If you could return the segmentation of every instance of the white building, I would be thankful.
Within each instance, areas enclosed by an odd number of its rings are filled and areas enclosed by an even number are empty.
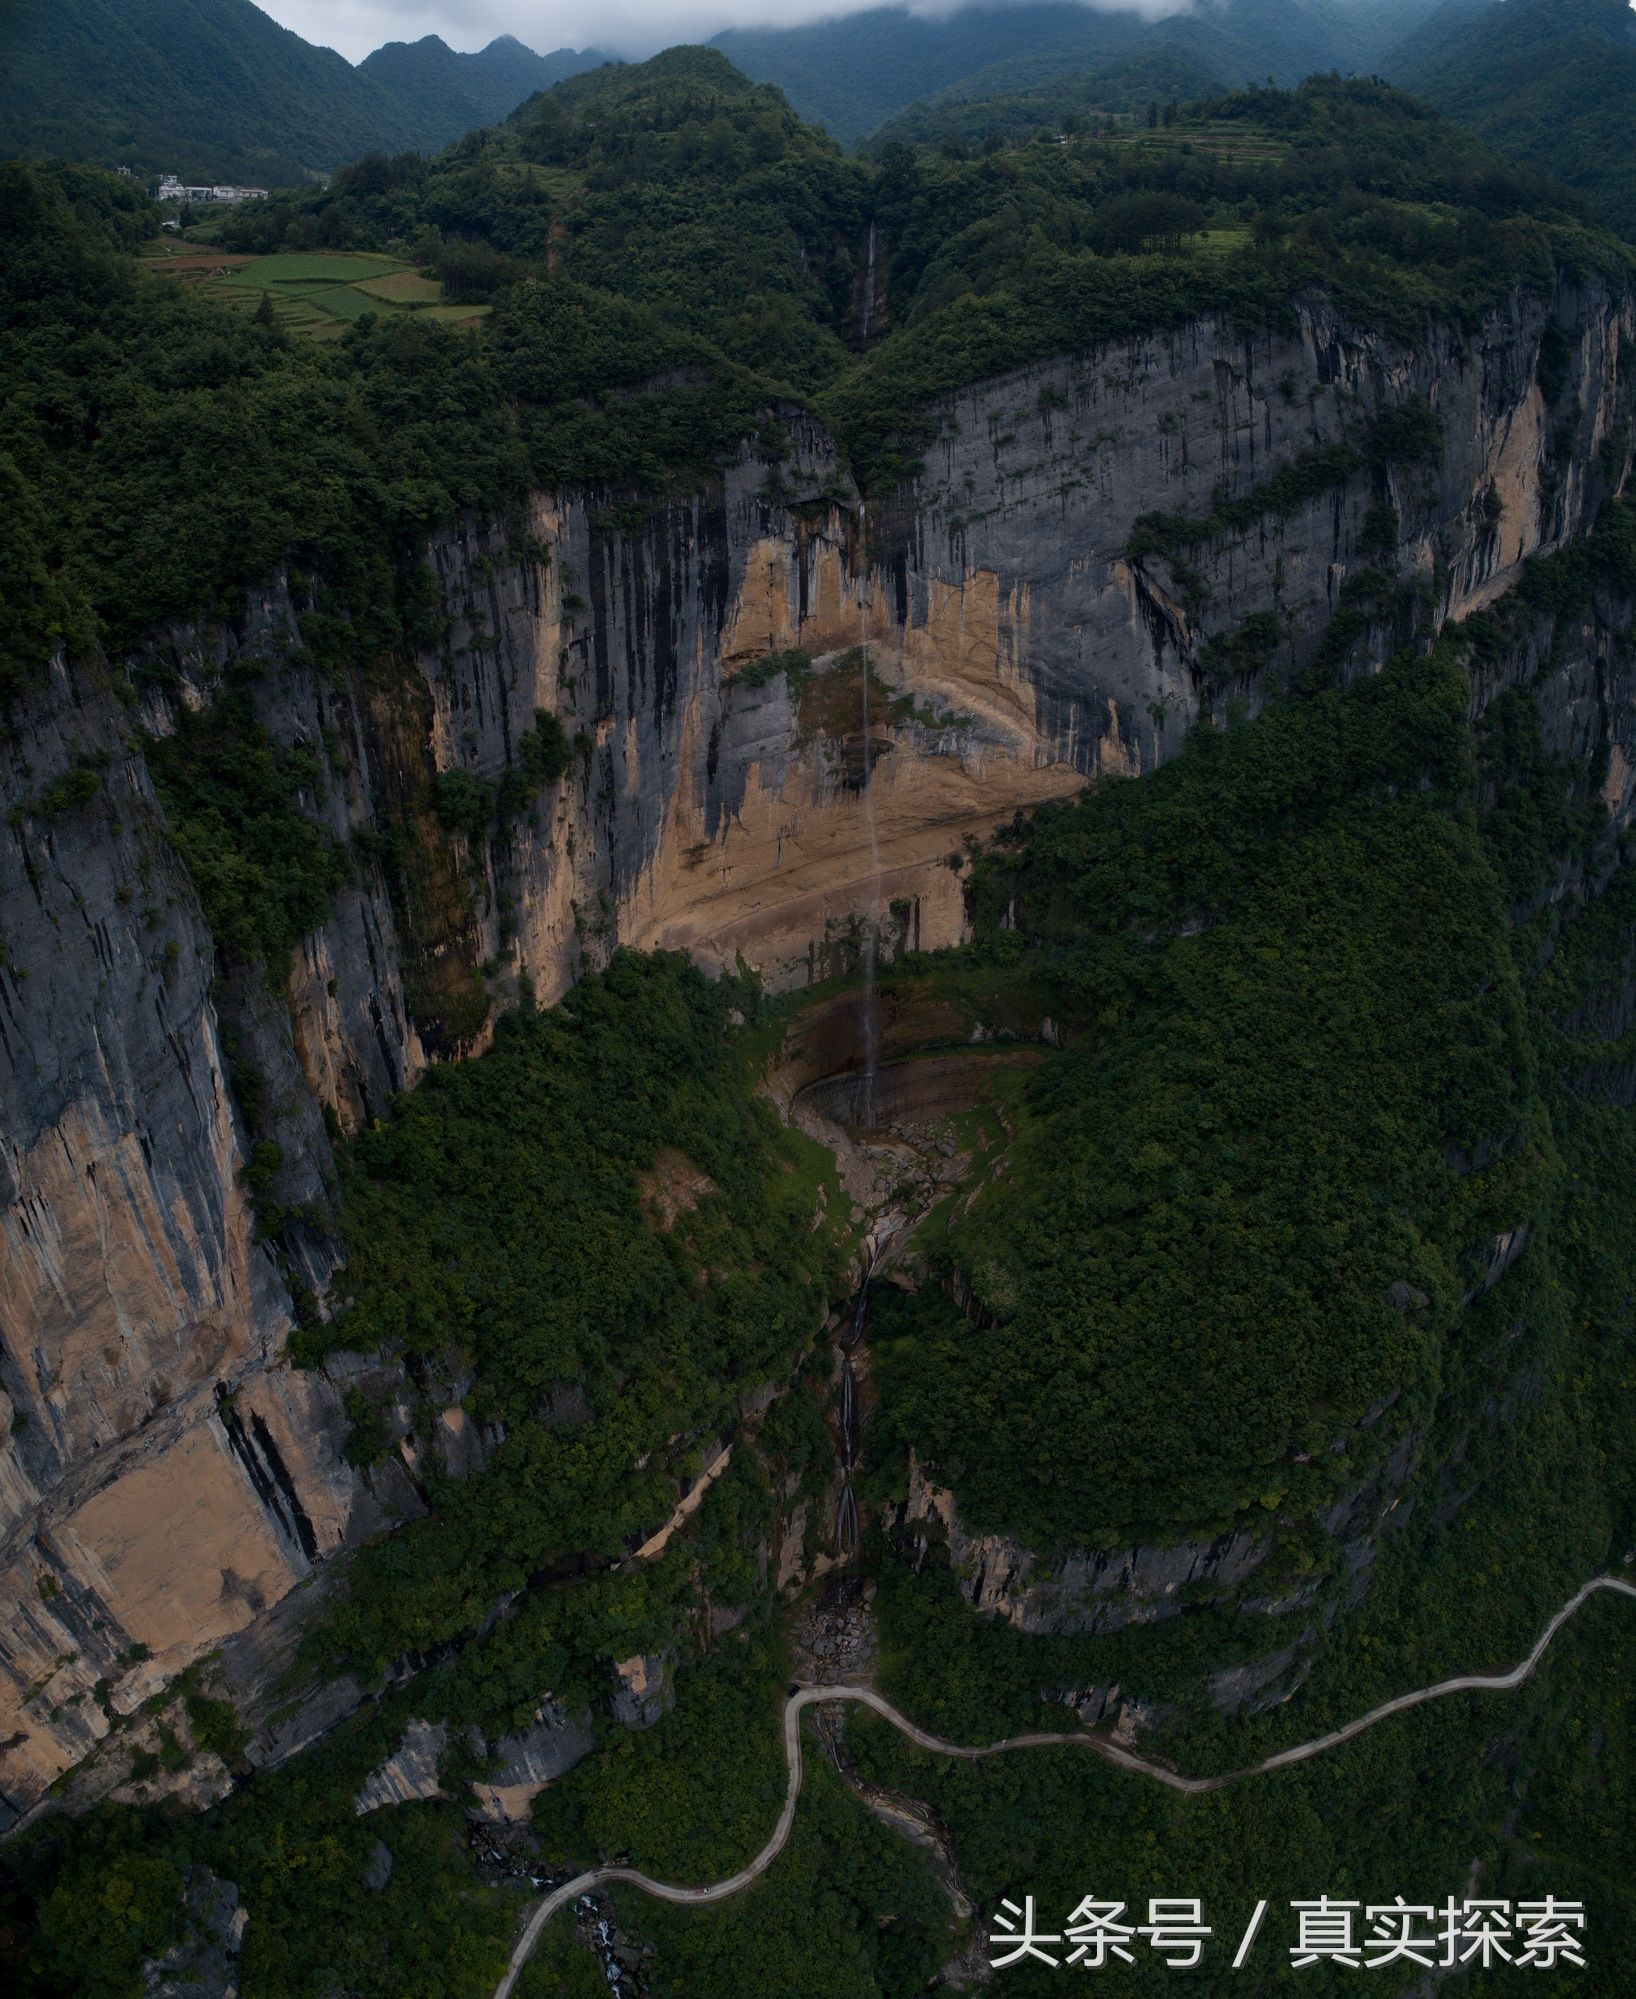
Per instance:
[[[264,198],[268,192],[265,188],[223,184],[184,184],[173,173],[162,176],[154,197],[161,201],[188,202],[198,204],[235,203],[254,198]]]

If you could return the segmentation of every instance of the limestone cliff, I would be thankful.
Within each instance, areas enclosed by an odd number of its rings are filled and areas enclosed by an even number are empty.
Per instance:
[[[1211,320],[1022,371],[948,399],[921,476],[865,506],[820,427],[789,411],[691,498],[637,505],[575,490],[537,494],[524,521],[469,522],[428,549],[435,609],[393,676],[313,656],[308,589],[275,578],[231,619],[156,634],[136,659],[58,667],[0,752],[7,817],[0,831],[0,1422],[0,1820],[20,1816],[124,1714],[229,1636],[241,1679],[271,1609],[330,1554],[415,1509],[416,1443],[367,1477],[344,1462],[344,1382],[284,1362],[295,1313],[323,1294],[339,1251],[325,1223],[331,1131],[374,1116],[434,1058],[473,1051],[524,978],[548,1001],[620,943],[685,949],[718,966],[743,958],[782,986],[846,965],[871,922],[889,946],[952,944],[965,923],[959,851],[1023,808],[1172,755],[1195,718],[1312,664],[1337,612],[1352,613],[1346,671],[1504,591],[1524,559],[1579,532],[1628,473],[1633,315],[1594,289],[1516,295],[1465,335],[1437,329],[1411,348],[1345,327],[1322,298],[1301,303],[1286,334],[1243,334]],[[321,751],[322,782],[301,804],[351,848],[351,881],[298,951],[283,994],[218,960],[196,894],[172,847],[140,746],[253,663],[256,712],[275,740]],[[1546,707],[1563,745],[1607,745],[1609,803],[1629,809],[1630,701],[1593,622],[1554,643]],[[485,841],[441,828],[432,807],[438,772],[501,782],[542,709],[579,745],[572,765]],[[1296,503],[1257,499],[1278,471],[1368,435],[1371,418],[1419,399],[1436,410],[1442,442],[1418,463],[1357,451]],[[254,1135],[279,1145],[277,1241],[262,1240],[242,1179]],[[1231,642],[1254,617],[1270,618],[1263,674]],[[245,1064],[261,1079],[253,1135],[230,1079]],[[1190,520],[1187,541],[1132,537],[1150,514]],[[1499,661],[1475,701],[1540,663]],[[1539,387],[1545,330],[1567,360]],[[403,832],[396,861],[372,833]]]
[[[936,1484],[911,1452],[907,1492],[885,1523],[899,1550],[918,1569],[935,1547],[945,1553],[962,1594],[974,1610],[1034,1634],[1099,1634],[1166,1620],[1201,1602],[1235,1598],[1249,1611],[1272,1617],[1311,1611],[1311,1620],[1300,1619],[1302,1645],[1335,1615],[1335,1599],[1320,1611],[1318,1581],[1278,1564],[1273,1534],[1236,1531],[1169,1543],[1119,1548],[1071,1549],[1043,1558],[1007,1534],[973,1535],[961,1522],[955,1494]],[[1340,1547],[1349,1603],[1360,1598],[1387,1528],[1417,1458],[1417,1439],[1403,1438],[1378,1473],[1323,1511],[1318,1524]],[[1299,1644],[1279,1651],[1258,1679],[1251,1667],[1222,1675],[1218,1699],[1225,1708],[1242,1702],[1293,1665],[1304,1671]]]
[[[495,778],[539,705],[563,715],[594,747],[545,824],[487,860],[468,949],[501,956],[513,921],[518,966],[549,996],[615,941],[683,948],[725,965],[741,954],[780,986],[838,964],[864,921],[930,949],[959,938],[964,904],[950,855],[1018,810],[1107,772],[1138,774],[1175,751],[1200,713],[1230,697],[1253,710],[1264,683],[1210,663],[1249,616],[1273,613],[1281,634],[1268,662],[1284,674],[1308,665],[1358,579],[1392,576],[1401,602],[1358,614],[1361,664],[1404,633],[1465,615],[1504,591],[1525,559],[1574,535],[1625,471],[1632,316],[1595,291],[1547,302],[1522,292],[1465,338],[1444,331],[1413,350],[1343,328],[1320,300],[1304,307],[1288,337],[1238,335],[1213,321],[1029,370],[951,398],[921,477],[876,506],[829,504],[847,483],[824,434],[794,419],[786,458],[748,452],[706,496],[629,521],[561,495],[539,501],[523,546],[549,550],[549,562],[517,561],[491,532],[440,543],[433,556],[454,623],[438,652],[422,657],[439,763]],[[1418,399],[1436,409],[1443,442],[1429,465],[1363,467],[1286,514],[1269,510],[1190,551],[1188,590],[1164,556],[1128,559],[1133,527],[1146,513],[1193,517],[1254,497],[1276,471],[1364,433],[1372,416]],[[1537,380],[1543,331],[1566,327],[1568,372],[1549,409]],[[820,662],[810,678],[756,674],[756,662],[796,645]],[[868,699],[855,668],[821,668],[866,641],[879,682]]]

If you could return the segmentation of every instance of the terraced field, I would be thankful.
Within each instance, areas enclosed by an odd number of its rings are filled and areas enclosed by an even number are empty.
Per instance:
[[[1172,127],[1149,128],[1137,123],[1117,136],[1114,143],[1139,150],[1170,151],[1187,148],[1240,164],[1272,163],[1283,159],[1289,150],[1286,142],[1262,128],[1238,120],[1200,120],[1193,122],[1180,122]]]
[[[346,326],[367,314],[417,314],[439,324],[470,324],[488,315],[489,306],[445,303],[441,283],[400,260],[385,256],[338,252],[285,252],[259,257],[243,257],[198,246],[164,244],[143,260],[147,268],[168,280],[193,285],[230,310],[254,313],[266,300],[277,324],[294,335],[321,340],[338,338]]]

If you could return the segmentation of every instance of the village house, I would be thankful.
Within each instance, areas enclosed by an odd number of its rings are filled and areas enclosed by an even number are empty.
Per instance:
[[[162,175],[154,197],[161,201],[190,202],[195,204],[218,203],[235,203],[255,198],[264,198],[268,192],[266,188],[225,184],[184,184],[173,174]]]

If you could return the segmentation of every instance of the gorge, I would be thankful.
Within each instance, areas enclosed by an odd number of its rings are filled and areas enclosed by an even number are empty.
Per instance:
[[[294,955],[280,1009],[241,980],[212,997],[210,936],[164,842],[160,809],[122,704],[63,664],[9,751],[7,1164],[8,1419],[24,1418],[8,1456],[8,1677],[14,1702],[46,1678],[59,1726],[11,1711],[5,1796],[19,1813],[101,1733],[81,1697],[105,1679],[127,1705],[271,1608],[321,1560],[411,1503],[388,1465],[380,1492],[340,1459],[341,1386],[283,1364],[294,1286],[322,1287],[334,1266],[333,1242],[307,1229],[283,1272],[260,1242],[241,1183],[253,1143],[228,1070],[249,1058],[268,1080],[266,1133],[282,1150],[270,1197],[289,1210],[322,1199],[331,1137],[381,1113],[432,1057],[482,1048],[489,1009],[525,978],[545,1003],[620,945],[687,950],[711,966],[753,965],[774,990],[857,964],[878,896],[883,950],[946,948],[965,935],[961,845],[1098,775],[1153,769],[1213,702],[1257,700],[1201,665],[1211,639],[1276,601],[1292,668],[1308,664],[1354,579],[1380,562],[1360,541],[1383,492],[1400,526],[1386,561],[1428,632],[1494,602],[1528,559],[1581,532],[1610,483],[1604,446],[1628,433],[1633,313],[1594,289],[1548,302],[1520,294],[1453,352],[1452,331],[1407,352],[1307,308],[1297,339],[1238,339],[1207,323],[1004,378],[949,403],[938,448],[864,548],[848,505],[819,498],[843,476],[823,432],[795,417],[782,460],[748,447],[710,494],[613,529],[574,493],[538,495],[525,532],[477,523],[427,550],[448,634],[390,698],[299,665],[300,605],[277,580],[235,622],[156,635],[134,666],[169,670],[131,717],[158,738],[253,663],[255,714],[272,744],[325,755],[301,807],[343,840],[406,797],[420,807],[421,899],[407,937],[378,868],[364,868]],[[1365,466],[1300,504],[1212,538],[1195,562],[1210,602],[1206,629],[1163,557],[1124,553],[1140,517],[1255,500],[1269,478],[1430,391],[1443,442],[1438,464]],[[541,708],[585,747],[538,817],[491,846],[439,827],[426,807],[438,771],[497,783]],[[1571,634],[1546,698],[1547,727],[1568,754],[1608,744],[1608,808],[1626,814],[1631,691],[1594,624]],[[873,758],[856,748],[851,649],[864,644],[886,711]],[[95,796],[57,815],[37,803],[89,758],[108,760]],[[1564,329],[1572,363],[1549,408],[1536,378],[1544,327]],[[1490,668],[1472,694],[1479,708],[1534,664],[1530,653]],[[757,682],[756,663],[798,649],[813,662]]]
[[[419,173],[433,189],[491,148],[561,226],[537,269],[493,221],[495,254],[519,261],[481,335],[372,317],[323,350],[90,257],[55,279],[71,366],[20,373],[45,526],[0,747],[0,1822],[67,1965],[88,1879],[131,1869],[134,1976],[162,1959],[182,1903],[249,1909],[247,1992],[319,1989],[294,1852],[318,1853],[360,1991],[492,1990],[528,1883],[734,1878],[789,1791],[777,1868],[834,1876],[843,1786],[816,1758],[796,1821],[800,1712],[833,1680],[858,1690],[844,1745],[864,1784],[922,1801],[979,1905],[992,1906],[1002,1834],[1064,1812],[1105,1865],[1127,1808],[1053,1761],[1003,1781],[955,1767],[999,1735],[1092,1741],[1112,1763],[1196,1774],[1198,1796],[1264,1768],[1311,1845],[1411,1810],[1345,1723],[1431,1728],[1407,1694],[1514,1660],[1575,1588],[1629,1594],[1627,1176],[1636,570],[1636,287],[1627,253],[1569,218],[1536,225],[1503,175],[1366,85],[1253,98],[1283,183],[1200,146],[1211,208],[1178,249],[1104,243],[1119,150],[1043,143],[982,161],[847,162],[721,70],[659,58]],[[1466,1705],[1445,1704],[1461,1805],[1413,1823],[1429,1868],[1511,1865],[1507,1811],[1554,1811],[1565,1738],[1552,1676],[1625,1654],[1605,1604],[1577,1620],[1492,1758]],[[719,224],[723,304],[707,351],[636,208],[664,176],[617,139],[633,103],[689,174],[752,190]],[[873,1827],[845,1908],[887,1991],[917,1991],[946,1958],[947,1900]],[[96,559],[137,408],[195,455],[175,519]],[[1164,1822],[1186,1850],[1298,1870],[1249,1802]],[[1085,240],[1031,234],[1014,296],[991,285],[989,223],[1034,204]],[[242,228],[358,226],[366,197],[344,177]],[[179,344],[126,392],[120,312],[160,314]],[[706,1991],[711,1941],[610,1905]],[[266,382],[258,423],[310,453],[275,478],[236,424]],[[40,180],[27,280],[71,234]],[[733,258],[758,241],[776,277],[738,319]],[[733,343],[753,320],[787,342],[754,376]],[[1294,1751],[1340,1734],[1328,1793]],[[800,262],[745,226],[781,204]],[[533,1990],[574,1990],[543,1944]]]

